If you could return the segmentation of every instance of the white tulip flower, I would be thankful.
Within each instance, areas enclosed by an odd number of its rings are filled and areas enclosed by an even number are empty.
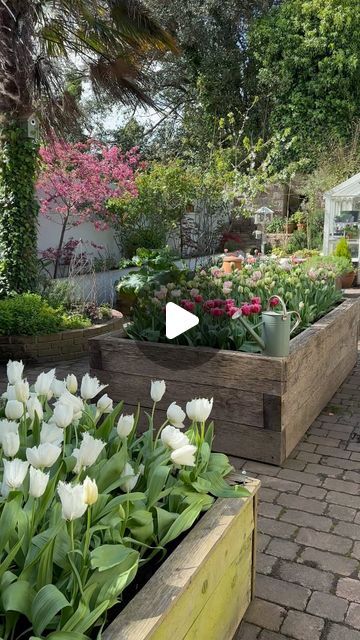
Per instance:
[[[64,437],[64,431],[60,428],[54,424],[50,424],[43,422],[40,433],[40,444],[49,443],[58,446],[62,444]]]
[[[55,369],[51,369],[48,373],[43,372],[38,376],[34,386],[35,393],[39,396],[43,396],[47,397],[51,387],[53,381],[55,377]]]
[[[18,400],[18,398],[16,396],[16,394],[15,385],[12,385],[8,384],[7,387],[7,391],[2,394],[2,398],[9,400]]]
[[[33,420],[35,419],[35,413],[38,417],[40,422],[43,418],[43,411],[41,403],[35,395],[32,395],[27,402],[26,406],[30,418]]]
[[[27,380],[20,380],[15,383],[15,388],[14,386],[15,392],[16,400],[20,401],[18,402],[26,403],[30,396],[29,384]]]
[[[31,448],[26,448],[26,457],[28,461],[33,467],[38,468],[48,468],[52,466],[56,461],[59,457],[61,453],[61,448],[53,444],[49,443],[43,443],[38,446],[35,446]]]
[[[177,428],[173,426],[169,425],[162,430],[161,435],[161,439],[164,445],[169,447],[174,450],[178,449],[190,444],[189,438],[184,434]]]
[[[6,457],[13,458],[17,453],[19,449],[20,445],[20,441],[19,434],[10,431],[3,435],[2,442],[3,452]]]
[[[98,498],[98,488],[95,480],[90,479],[87,475],[86,477],[83,484],[84,492],[84,501],[87,505],[91,506],[91,505],[95,504]]]
[[[73,374],[68,374],[65,381],[66,387],[68,391],[72,394],[76,394],[78,387],[78,382],[76,376]]]
[[[7,364],[7,377],[10,384],[13,385],[22,378],[24,367],[24,365],[22,361],[13,361],[9,360]]]
[[[205,398],[198,398],[194,399],[186,404],[186,412],[188,417],[191,421],[200,422],[205,422],[208,418],[211,412],[213,404],[213,398],[209,400]]]
[[[121,474],[120,473],[120,478],[124,480],[122,482],[120,485],[121,490],[126,493],[131,492],[136,485],[140,474],[135,474],[134,470],[130,463],[126,463],[124,468]]]
[[[80,397],[72,395],[67,389],[59,398],[55,405],[56,406],[59,404],[65,404],[72,407],[73,411],[73,421],[77,421],[81,418],[84,407],[83,401]]]
[[[0,420],[0,445],[2,445],[2,442],[5,435],[10,432],[13,433],[17,434],[18,432],[19,424],[16,422],[3,419],[4,420]]]
[[[8,419],[13,420],[17,420],[21,418],[24,412],[24,408],[22,403],[17,400],[8,400],[5,407],[5,414]]]
[[[151,388],[150,392],[151,398],[156,403],[160,401],[165,393],[166,389],[166,385],[164,380],[160,381],[151,381]]]
[[[97,410],[101,415],[111,413],[113,409],[113,400],[106,394],[105,394],[98,400],[97,405]]]
[[[3,498],[4,496],[5,500],[8,496],[10,492],[10,487],[3,481],[1,485],[0,492]]]
[[[82,377],[81,388],[81,397],[85,400],[91,400],[103,390],[108,385],[102,385],[96,377],[92,377],[87,373]]]
[[[186,416],[185,412],[174,402],[170,404],[167,410],[167,418],[170,424],[179,428],[185,427],[183,423]]]
[[[51,384],[50,388],[56,398],[59,398],[66,390],[66,385],[65,381],[57,380],[59,379],[54,378]]]
[[[63,519],[71,521],[81,517],[85,512],[87,508],[87,505],[84,500],[84,488],[82,484],[78,484],[73,486],[60,480],[57,487],[58,496],[59,495],[62,507],[62,515]]]
[[[3,459],[4,470],[3,483],[11,489],[15,489],[19,488],[22,484],[26,476],[29,464],[27,461],[23,461],[17,458],[10,461]]]
[[[37,498],[41,497],[44,493],[46,489],[49,479],[49,474],[42,471],[31,466],[30,467],[30,473],[29,471],[30,478],[29,493],[32,497]]]
[[[101,452],[105,446],[105,444],[102,440],[93,438],[89,433],[83,433],[82,441],[79,448],[75,448],[72,453],[72,456],[76,458],[76,464],[73,471],[74,473],[79,474],[83,468],[88,467],[94,464]]]
[[[196,465],[195,456],[197,449],[194,445],[187,445],[175,450],[171,454],[171,459],[176,465],[183,466],[181,465],[194,467]]]
[[[68,404],[64,404],[59,402],[55,405],[51,421],[61,428],[64,429],[72,423],[73,419],[73,407]]]
[[[133,428],[134,424],[134,414],[129,415],[125,415],[121,414],[118,421],[117,426],[117,432],[120,438],[126,438],[131,432]]]

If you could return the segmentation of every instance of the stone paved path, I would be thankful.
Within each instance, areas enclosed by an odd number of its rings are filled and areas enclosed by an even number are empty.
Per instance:
[[[351,640],[360,640],[360,376],[360,358],[358,364],[326,409],[313,424],[302,441],[284,465],[279,467],[248,461],[231,460],[236,467],[246,469],[250,475],[259,477],[263,483],[260,493],[256,597],[246,614],[246,618],[237,633],[235,640]],[[71,370],[80,377],[88,368],[87,358],[74,362],[64,362],[56,367],[59,379]],[[53,365],[26,368],[26,374],[32,382],[38,373]],[[5,372],[2,366],[0,374],[1,391],[5,383]]]

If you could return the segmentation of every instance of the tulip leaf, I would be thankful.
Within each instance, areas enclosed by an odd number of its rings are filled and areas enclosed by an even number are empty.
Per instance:
[[[4,506],[0,519],[0,554],[5,551],[5,547],[10,537],[15,530],[21,509],[22,495],[20,492],[12,492],[9,496],[7,501]]]
[[[114,425],[115,420],[121,411],[123,407],[123,402],[120,402],[113,410],[110,414],[108,414],[96,431],[95,437],[104,441],[107,442],[109,439],[110,434]]]
[[[159,495],[163,488],[166,484],[171,468],[170,466],[166,466],[160,465],[153,469],[148,480],[147,497],[148,507],[150,508],[159,500]]]
[[[105,462],[101,468],[101,473],[96,477],[99,493],[108,493],[120,485],[122,481],[120,477],[127,460],[127,449],[123,446],[120,451],[113,455],[110,459]]]
[[[154,531],[154,526],[152,514],[148,511],[139,509],[133,512],[129,518],[127,522],[127,526],[130,530],[134,538],[142,542],[148,542],[152,538]]]
[[[31,611],[33,626],[35,633],[41,635],[46,628],[54,619],[59,612],[66,607],[70,606],[70,604],[62,593],[54,584],[46,584],[36,595],[32,604]]]
[[[174,513],[160,507],[155,507],[156,516],[157,524],[157,535],[159,539],[163,538],[173,523],[178,517],[179,515],[178,513]]]
[[[216,497],[221,498],[235,498],[246,497],[252,494],[248,491],[245,487],[237,485],[230,486],[224,479],[220,474],[215,471],[207,471],[202,474],[202,478],[210,482],[211,486],[210,493]]]
[[[102,519],[103,518],[114,510],[117,510],[119,506],[127,502],[131,504],[137,502],[141,501],[146,502],[146,495],[141,492],[132,492],[118,496],[117,496],[108,502],[101,512],[98,514],[97,518],[94,517],[94,519]]]
[[[211,452],[209,461],[207,471],[215,471],[219,472],[223,476],[225,476],[232,472],[233,468],[229,461],[228,457],[224,454],[220,453],[215,453]]]
[[[93,550],[90,555],[91,559],[91,567],[99,570],[99,572],[109,569],[124,562],[133,552],[133,550],[123,545],[117,544],[119,545],[103,545]]]
[[[46,640],[89,640],[89,637],[79,632],[74,632],[56,631],[52,633],[51,633],[46,636]],[[40,639],[34,639],[37,640],[42,640]]]
[[[11,564],[13,560],[16,556],[19,550],[20,549],[24,538],[22,537],[21,537],[16,544],[6,556],[2,563],[0,565],[0,578],[4,575],[8,568]]]
[[[18,580],[13,582],[1,592],[1,598],[4,610],[5,611],[15,611],[20,613],[29,618],[32,602],[35,596],[35,591],[27,581]]]
[[[87,611],[86,616],[84,616],[82,620],[74,627],[75,632],[80,633],[80,634],[86,631],[95,624],[99,617],[108,609],[110,602],[109,600],[105,600],[99,604],[94,610],[90,611],[89,607],[87,607]]]
[[[170,527],[167,532],[160,540],[160,545],[164,546],[176,538],[191,527],[194,523],[200,514],[203,508],[204,504],[203,497],[199,495],[196,501],[195,501],[184,510],[173,523]]]

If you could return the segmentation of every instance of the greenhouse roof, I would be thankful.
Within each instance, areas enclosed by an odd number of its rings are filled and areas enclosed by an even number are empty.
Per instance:
[[[345,198],[350,198],[360,196],[360,173],[357,173],[352,177],[336,186],[325,193],[326,197],[327,196],[338,198],[344,197]]]

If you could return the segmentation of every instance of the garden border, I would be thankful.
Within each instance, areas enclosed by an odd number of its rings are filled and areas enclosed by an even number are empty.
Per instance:
[[[198,638],[215,638],[219,640],[230,640],[234,635],[254,594],[255,580],[257,499],[260,484],[258,480],[248,479],[246,486],[251,492],[251,497],[219,499],[191,530],[145,585],[103,633],[103,640],[181,640],[194,640]]]
[[[290,355],[285,358],[276,358],[241,352],[182,346],[165,343],[138,342],[127,339],[120,332],[90,340],[90,365],[92,373],[109,385],[109,395],[117,400],[127,398],[126,410],[135,411],[139,401],[146,410],[152,408],[149,393],[151,379],[165,379],[168,392],[159,404],[160,419],[165,416],[169,397],[183,405],[189,399],[189,393],[196,397],[214,397],[212,416],[216,424],[214,449],[232,455],[280,465],[286,459],[352,369],[356,362],[360,306],[360,298],[348,298],[336,308],[293,339],[290,344]]]
[[[98,336],[121,329],[124,321],[122,314],[116,310],[112,313],[117,315],[106,322],[88,327],[77,329],[67,330],[50,334],[30,336],[24,335],[0,336],[0,363],[5,363],[10,359],[23,359],[28,363],[54,362],[61,360],[72,360],[85,356],[89,349],[88,344],[89,339]]]

